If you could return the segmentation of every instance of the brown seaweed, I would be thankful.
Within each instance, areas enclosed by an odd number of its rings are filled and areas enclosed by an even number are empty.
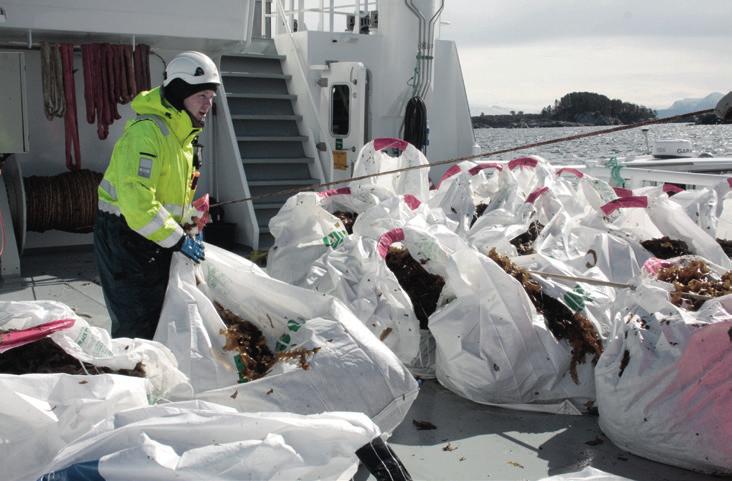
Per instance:
[[[665,235],[664,237],[657,239],[652,239],[640,242],[642,246],[656,257],[660,259],[667,259],[692,254],[688,246],[684,241],[671,239]]]
[[[115,369],[84,362],[68,354],[50,338],[44,338],[37,341],[11,349],[0,355],[0,373],[20,375],[25,374],[41,374],[62,373],[74,375],[116,374],[137,377],[146,377],[143,362],[138,362],[133,369]]]
[[[400,285],[407,294],[412,302],[415,314],[419,320],[421,329],[426,329],[429,316],[435,312],[439,298],[445,283],[441,276],[431,274],[425,270],[423,266],[412,257],[406,249],[391,246],[386,257],[386,263],[388,267],[395,275]]]
[[[348,234],[353,234],[353,226],[358,216],[357,213],[342,211],[337,211],[332,213],[332,215],[338,218],[343,224]]]
[[[537,221],[533,221],[529,226],[526,232],[510,240],[509,242],[516,247],[519,255],[526,255],[534,253],[534,244],[537,238],[545,226]]]

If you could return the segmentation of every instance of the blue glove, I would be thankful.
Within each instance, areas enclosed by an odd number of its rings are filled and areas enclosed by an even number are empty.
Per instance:
[[[199,263],[200,261],[205,259],[204,246],[202,242],[200,234],[195,238],[185,235],[183,241],[180,245],[180,252],[181,252],[196,263]]]

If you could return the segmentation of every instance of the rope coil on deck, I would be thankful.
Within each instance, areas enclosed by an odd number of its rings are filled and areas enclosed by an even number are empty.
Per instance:
[[[92,231],[96,216],[98,200],[97,189],[103,174],[84,169],[79,171],[69,172],[50,177],[32,176],[23,179],[26,196],[27,231],[43,232],[52,229],[75,233],[86,233]]]

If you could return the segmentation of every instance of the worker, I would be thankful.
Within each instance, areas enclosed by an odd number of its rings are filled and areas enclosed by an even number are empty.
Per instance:
[[[178,55],[169,62],[164,71],[162,86],[138,94],[130,104],[137,116],[126,124],[124,132],[116,143],[108,166],[98,189],[98,209],[94,231],[95,255],[105,300],[112,322],[111,336],[152,339],[157,326],[167,286],[172,254],[179,251],[196,263],[204,259],[204,248],[200,238],[186,232],[181,224],[194,195],[201,161],[196,143],[221,81],[216,64],[204,53],[189,51]]]
[[[715,111],[716,116],[721,120],[725,122],[732,122],[732,91],[720,99],[716,106]]]

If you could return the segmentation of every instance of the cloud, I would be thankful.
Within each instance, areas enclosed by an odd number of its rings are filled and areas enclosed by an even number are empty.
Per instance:
[[[579,0],[447,0],[441,19],[451,21],[451,26],[442,26],[443,38],[455,39],[459,45],[487,45],[529,44],[550,40],[573,38],[625,36],[650,37],[702,37],[730,35],[730,20],[732,16],[732,0]]]
[[[678,98],[703,97],[713,91],[728,92],[732,86],[732,63],[728,54],[732,41],[732,0],[665,1],[647,0],[632,2],[624,0],[553,0],[549,2],[522,0],[448,0],[443,19],[451,19],[453,24],[442,29],[442,38],[454,38],[457,44],[469,99],[473,112],[480,112],[480,107],[494,105],[534,113],[572,91],[589,91],[654,108],[665,108]],[[476,15],[475,4],[481,4],[481,13]]]
[[[691,46],[681,49],[660,45],[638,45],[631,39],[612,39],[612,48],[607,48],[608,39],[597,38],[580,44],[568,40],[556,41],[544,46],[517,46],[510,48],[486,48],[474,47],[460,49],[461,63],[471,105],[499,105],[525,111],[537,111],[567,93],[574,91],[590,91],[655,108],[668,106],[678,98],[704,96],[713,91],[727,92],[730,88],[729,81],[732,77],[732,62],[720,62],[713,51],[699,51]]]

